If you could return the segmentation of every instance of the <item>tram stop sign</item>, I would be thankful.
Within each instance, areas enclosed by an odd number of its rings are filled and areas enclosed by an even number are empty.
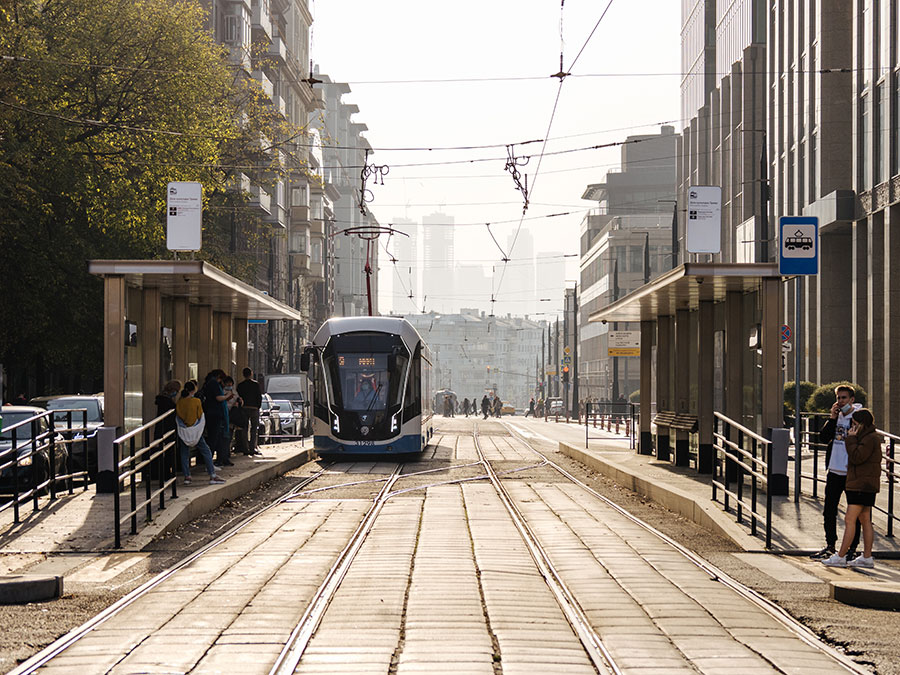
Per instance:
[[[784,216],[779,219],[779,273],[783,276],[812,275],[818,274],[819,251],[818,217],[808,216]]]

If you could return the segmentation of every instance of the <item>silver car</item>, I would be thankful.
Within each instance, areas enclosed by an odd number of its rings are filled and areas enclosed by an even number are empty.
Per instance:
[[[273,410],[277,405],[278,411],[272,413],[277,415],[280,421],[281,433],[285,435],[295,436],[300,435],[302,420],[302,412],[295,409],[291,401],[284,399],[274,399],[272,402]]]

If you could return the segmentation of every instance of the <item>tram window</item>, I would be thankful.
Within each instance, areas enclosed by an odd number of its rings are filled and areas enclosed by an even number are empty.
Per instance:
[[[412,366],[409,370],[409,376],[407,389],[406,406],[404,412],[404,420],[410,419],[421,414],[422,374],[422,367],[421,348],[418,347],[412,362]]]

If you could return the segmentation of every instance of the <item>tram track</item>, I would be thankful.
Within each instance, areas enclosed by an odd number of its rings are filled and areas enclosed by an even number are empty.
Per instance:
[[[541,574],[553,594],[570,625],[584,647],[595,668],[602,673],[614,673],[618,675],[622,672],[605,646],[599,634],[592,627],[587,615],[554,566],[551,559],[509,494],[481,447],[478,436],[478,426],[476,421],[473,436],[477,453],[490,481],[508,514],[522,538]],[[550,464],[545,457],[541,465]]]
[[[491,517],[510,520],[509,535],[525,543],[521,559],[533,561],[535,583],[549,588],[548,603],[560,606],[559,624],[573,631],[572,644],[580,653],[579,642],[595,671],[602,673],[627,672],[631,667],[621,665],[583,607],[583,590],[567,584],[558,565],[554,565],[555,550],[547,549],[541,541],[542,533],[527,521],[539,502],[551,512],[554,507],[535,490],[536,500],[522,500],[522,489],[531,489],[531,476],[504,486],[505,480],[516,474],[542,468],[561,476],[559,484],[574,485],[669,546],[714,581],[722,584],[766,612],[807,645],[826,654],[848,672],[868,673],[846,656],[821,642],[812,632],[777,606],[589,487],[534,446],[512,426],[503,422],[504,436],[487,433],[483,438],[493,437],[491,458],[482,446],[477,423],[471,435],[478,461],[464,461],[473,458],[472,449],[459,455],[457,464],[450,461],[440,467],[404,472],[412,466],[382,461],[379,470],[390,472],[371,478],[315,487],[314,482],[324,477],[335,464],[326,465],[296,484],[268,504],[261,506],[226,532],[150,580],[84,624],[76,628],[12,671],[14,675],[34,672],[183,568],[225,543],[266,512],[280,504],[307,502],[314,505],[318,496],[329,491],[381,484],[368,507],[358,505],[356,519],[345,530],[340,543],[328,552],[333,558],[323,564],[311,595],[305,598],[285,630],[291,633],[269,671],[270,675],[295,672],[326,615],[331,617],[330,606],[350,570],[374,528],[387,504],[396,498],[417,491],[430,495],[429,489],[483,482],[483,487],[461,487],[464,510],[468,489],[496,493]],[[493,615],[481,583],[480,563],[473,551],[473,561],[478,574],[478,590],[495,654],[501,659],[500,644],[491,626]],[[483,468],[474,475],[403,486],[401,481],[431,474],[469,470],[475,467]],[[353,574],[367,574],[368,564],[363,560]],[[395,665],[404,650],[402,640],[392,660]],[[416,567],[415,552],[411,560],[409,585]],[[450,445],[452,457],[456,456],[456,440]],[[502,661],[495,663],[495,672],[502,672]],[[404,618],[410,589],[407,585],[407,599],[403,604]],[[383,518],[390,525],[390,507]],[[467,525],[470,539],[474,536],[471,525]],[[469,435],[465,433],[451,436],[460,439]],[[523,465],[510,468],[511,460]],[[347,497],[337,496],[336,501],[347,501]],[[496,578],[493,588],[496,599]]]
[[[708,575],[710,580],[721,584],[753,604],[781,624],[796,637],[811,647],[825,654],[847,671],[862,675],[870,672],[850,658],[824,642],[807,627],[793,617],[785,610],[756,591],[739,582],[695,553],[593,489],[532,445],[512,424],[501,422],[509,434],[541,458],[545,464],[601,502],[644,530],[664,542],[695,566]]]

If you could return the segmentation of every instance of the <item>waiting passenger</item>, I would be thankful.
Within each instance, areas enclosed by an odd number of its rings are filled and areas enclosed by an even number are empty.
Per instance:
[[[182,391],[181,396],[176,405],[176,412],[182,471],[185,485],[192,484],[190,469],[190,452],[196,446],[204,460],[210,479],[210,484],[221,484],[226,481],[217,474],[212,459],[212,453],[203,436],[203,432],[205,425],[205,419],[201,402],[194,395],[195,387],[189,382]]]

